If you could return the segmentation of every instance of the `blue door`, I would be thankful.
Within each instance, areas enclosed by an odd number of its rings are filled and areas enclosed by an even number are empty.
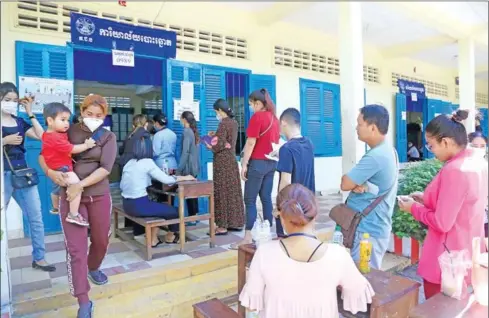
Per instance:
[[[204,88],[202,106],[205,124],[202,128],[202,136],[212,131],[212,132],[216,132],[219,124],[213,106],[216,101],[221,98],[226,100],[225,71],[222,69],[205,66],[204,69]],[[205,171],[205,175],[207,178],[207,171],[208,163],[213,162],[213,153],[206,148],[202,146],[202,166]]]
[[[426,99],[425,103],[425,107],[423,109],[423,130],[425,131],[427,126],[430,121],[436,117],[437,110],[441,111],[443,106],[441,100],[430,99]],[[429,151],[425,146],[423,150],[424,158],[428,159],[433,158],[434,158],[434,154]],[[426,146],[426,144],[424,134],[423,135],[423,141]]]
[[[396,95],[396,147],[398,154],[400,162],[408,162],[407,153],[407,114],[406,95],[398,93]]]
[[[25,76],[43,78],[53,78],[67,80],[74,80],[73,63],[73,52],[71,47],[46,45],[17,41],[16,44],[16,63],[17,83],[20,76]],[[38,163],[38,158],[41,148],[41,142],[27,139],[25,145],[27,150],[26,157],[29,166],[35,168],[39,174],[40,182],[38,186],[41,202],[41,206],[45,232],[47,234],[57,233],[61,232],[61,228],[59,216],[50,214],[51,204],[50,194],[52,186],[50,179],[45,176]],[[28,223],[24,214],[23,218],[24,232],[28,238],[30,234]],[[41,113],[37,117],[40,123],[44,126],[44,120]],[[20,116],[26,118],[26,114],[21,113]],[[20,93],[20,97],[24,97],[21,91]]]
[[[199,101],[199,119],[197,125],[200,133],[205,125],[205,104],[202,97],[203,85],[202,67],[200,64],[190,63],[174,60],[167,60],[166,71],[167,76],[166,107],[166,112],[168,119],[168,127],[174,131],[177,136],[176,158],[178,163],[181,152],[181,145],[183,128],[180,123],[180,119],[175,117],[174,103],[181,98],[181,82],[191,82],[194,86],[194,101]],[[208,211],[207,199],[199,199],[199,213],[206,214]],[[204,164],[202,164],[200,174],[197,178],[207,180],[207,169],[204,169]],[[203,150],[201,146],[200,153],[202,159]]]
[[[480,108],[479,111],[480,111],[482,115],[482,119],[480,122],[483,134],[487,137],[488,135],[488,108]]]

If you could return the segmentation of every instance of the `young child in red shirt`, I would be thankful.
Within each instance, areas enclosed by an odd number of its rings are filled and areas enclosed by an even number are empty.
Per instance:
[[[79,178],[73,171],[72,154],[76,154],[81,153],[95,146],[95,141],[91,138],[87,139],[84,144],[74,145],[69,142],[67,133],[70,123],[71,109],[60,103],[50,103],[45,106],[43,113],[47,125],[47,129],[42,138],[42,148],[41,152],[49,169],[65,172],[67,176],[67,183],[71,185],[80,182]],[[70,207],[66,220],[67,222],[78,225],[88,227],[88,221],[78,212],[81,199],[81,194],[69,203]],[[51,196],[53,207],[52,213],[55,214],[59,213],[58,208],[54,208],[59,205],[59,195],[60,187],[54,184]]]

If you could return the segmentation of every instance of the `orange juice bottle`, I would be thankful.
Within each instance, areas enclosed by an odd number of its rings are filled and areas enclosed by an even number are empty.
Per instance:
[[[370,260],[371,256],[372,244],[369,240],[369,234],[364,232],[362,241],[360,243],[360,252],[359,269],[361,273],[365,274],[370,272]]]

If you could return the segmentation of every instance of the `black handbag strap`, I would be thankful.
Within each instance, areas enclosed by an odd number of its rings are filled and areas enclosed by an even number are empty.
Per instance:
[[[377,207],[380,203],[393,189],[398,181],[399,175],[399,161],[397,152],[394,148],[394,152],[396,160],[396,171],[397,175],[391,187],[385,193],[378,197],[371,203],[360,213],[362,217],[366,217],[371,211]]]
[[[12,163],[11,162],[7,152],[5,148],[5,147],[4,145],[3,150],[4,154],[7,160],[9,166],[12,172],[16,171],[13,167]]]

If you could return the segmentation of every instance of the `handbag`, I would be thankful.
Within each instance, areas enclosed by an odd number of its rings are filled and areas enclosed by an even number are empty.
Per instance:
[[[272,114],[272,117],[269,126],[261,133],[260,134],[258,138],[260,138],[264,136],[271,128],[273,124],[274,119]],[[244,149],[240,154],[240,162],[241,166],[243,165]]]
[[[32,168],[26,168],[15,170],[4,147],[3,150],[9,166],[12,172],[11,181],[13,189],[21,189],[30,187],[35,186],[39,184],[39,178],[38,174],[36,170]]]
[[[360,213],[354,210],[349,207],[344,203],[334,206],[330,212],[329,216],[337,225],[341,227],[341,231],[343,235],[343,245],[347,248],[352,248],[354,243],[355,235],[358,226],[362,219],[367,216],[372,210],[376,208],[385,197],[385,196],[391,192],[398,180],[398,174],[393,184],[387,192],[382,195],[378,197],[371,203]],[[399,165],[397,153],[394,149],[394,151],[396,158],[397,170],[398,172]]]

